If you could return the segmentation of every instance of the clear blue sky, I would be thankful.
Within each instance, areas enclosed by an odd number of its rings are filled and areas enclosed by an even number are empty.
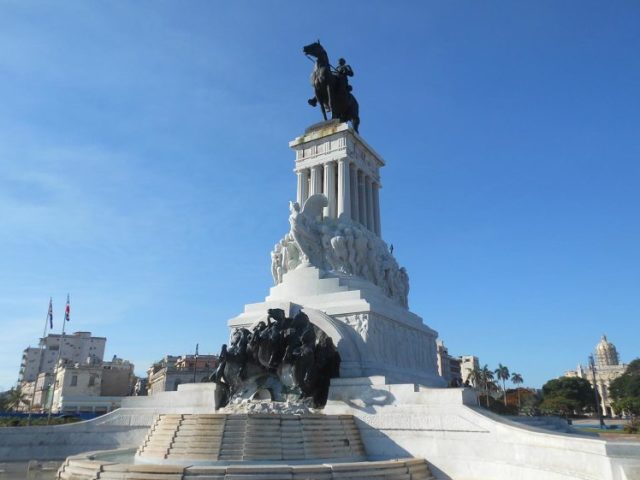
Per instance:
[[[0,270],[0,386],[8,388],[16,381],[23,347],[36,344],[43,327],[49,296],[54,296],[55,330],[59,331],[66,293],[72,293],[71,329],[108,337],[107,352],[134,361],[138,374],[164,355],[190,353],[199,342],[201,353],[216,353],[227,337],[226,321],[242,311],[244,304],[263,300],[271,284],[269,251],[287,230],[288,201],[295,197],[294,156],[286,144],[321,116],[308,105],[310,62],[302,55],[301,46],[320,38],[334,61],[343,55],[356,71],[352,83],[361,108],[361,135],[386,159],[381,196],[383,235],[411,276],[410,305],[444,340],[452,354],[474,354],[493,368],[500,362],[523,375],[526,385],[537,386],[584,361],[605,332],[627,362],[640,355],[640,5],[637,1],[425,2],[284,2],[139,1],[135,2],[26,2],[0,1]]]

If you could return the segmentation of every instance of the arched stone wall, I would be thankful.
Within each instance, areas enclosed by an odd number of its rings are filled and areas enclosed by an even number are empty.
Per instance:
[[[311,322],[331,337],[339,352],[341,359],[340,377],[358,377],[363,376],[362,367],[362,357],[361,353],[364,346],[362,339],[350,327],[319,310],[302,307],[302,311],[306,314]]]

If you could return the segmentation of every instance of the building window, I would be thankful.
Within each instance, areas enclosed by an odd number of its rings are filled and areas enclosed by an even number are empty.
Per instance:
[[[91,375],[89,379],[89,383],[88,386],[90,386],[90,387],[95,385],[95,376],[93,375]]]
[[[70,386],[77,386],[77,383],[78,379],[77,375],[73,375],[71,379],[71,383]]]

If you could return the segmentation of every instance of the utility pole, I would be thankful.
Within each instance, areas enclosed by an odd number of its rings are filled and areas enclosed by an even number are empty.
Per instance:
[[[589,355],[589,366],[591,370],[594,393],[596,413],[599,419],[600,429],[605,428],[605,424],[604,421],[599,404],[599,399],[597,386],[596,379],[595,368],[595,364],[593,355]]]

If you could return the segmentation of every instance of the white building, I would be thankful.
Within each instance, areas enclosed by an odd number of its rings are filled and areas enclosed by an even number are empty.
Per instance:
[[[106,337],[93,337],[90,332],[75,332],[64,336],[64,340],[61,345],[62,336],[58,334],[50,334],[46,337],[40,339],[39,347],[27,347],[23,352],[18,381],[20,383],[34,381],[40,373],[53,373],[58,358],[76,363],[82,363],[91,357],[103,360],[106,342]]]
[[[467,357],[453,356],[449,355],[448,349],[442,340],[436,341],[437,347],[437,358],[438,374],[446,381],[449,386],[462,386],[468,376],[468,372],[466,379],[463,370],[463,358],[475,358],[477,364],[477,357]]]
[[[595,352],[594,372],[592,372],[590,367],[579,364],[576,370],[566,372],[564,376],[571,377],[578,377],[588,380],[594,387],[594,377],[600,403],[600,408],[605,416],[613,416],[617,414],[612,407],[612,400],[609,393],[609,387],[612,381],[620,376],[625,372],[627,365],[620,362],[619,356],[616,348],[612,343],[608,341],[606,335],[602,335],[600,342],[596,345]]]
[[[479,358],[475,356],[469,355],[459,356],[460,364],[461,376],[463,384],[469,383],[469,384],[473,383],[469,380],[472,371],[480,369]]]
[[[86,363],[88,359],[95,361],[102,362],[106,344],[106,337],[93,337],[91,333],[79,331],[69,334],[65,334],[63,339],[61,334],[50,334],[40,339],[38,347],[27,347],[23,352],[22,360],[20,368],[18,382],[27,398],[25,409],[30,405],[33,410],[38,410],[44,408],[51,403],[50,385],[53,383],[56,363],[59,359],[64,363],[79,364]]]
[[[218,365],[218,356],[214,355],[198,355],[200,356],[189,355],[177,356],[167,355],[161,360],[153,364],[148,370],[148,384],[147,382],[148,395],[152,395],[159,392],[170,391],[177,391],[179,384],[190,383],[199,383],[207,380],[214,371]]]
[[[121,398],[132,393],[135,382],[134,365],[128,361],[115,357],[109,362],[103,362],[93,358],[83,363],[75,363],[68,361],[61,361],[58,369],[51,408],[53,413],[105,413],[119,407],[121,402]]]

